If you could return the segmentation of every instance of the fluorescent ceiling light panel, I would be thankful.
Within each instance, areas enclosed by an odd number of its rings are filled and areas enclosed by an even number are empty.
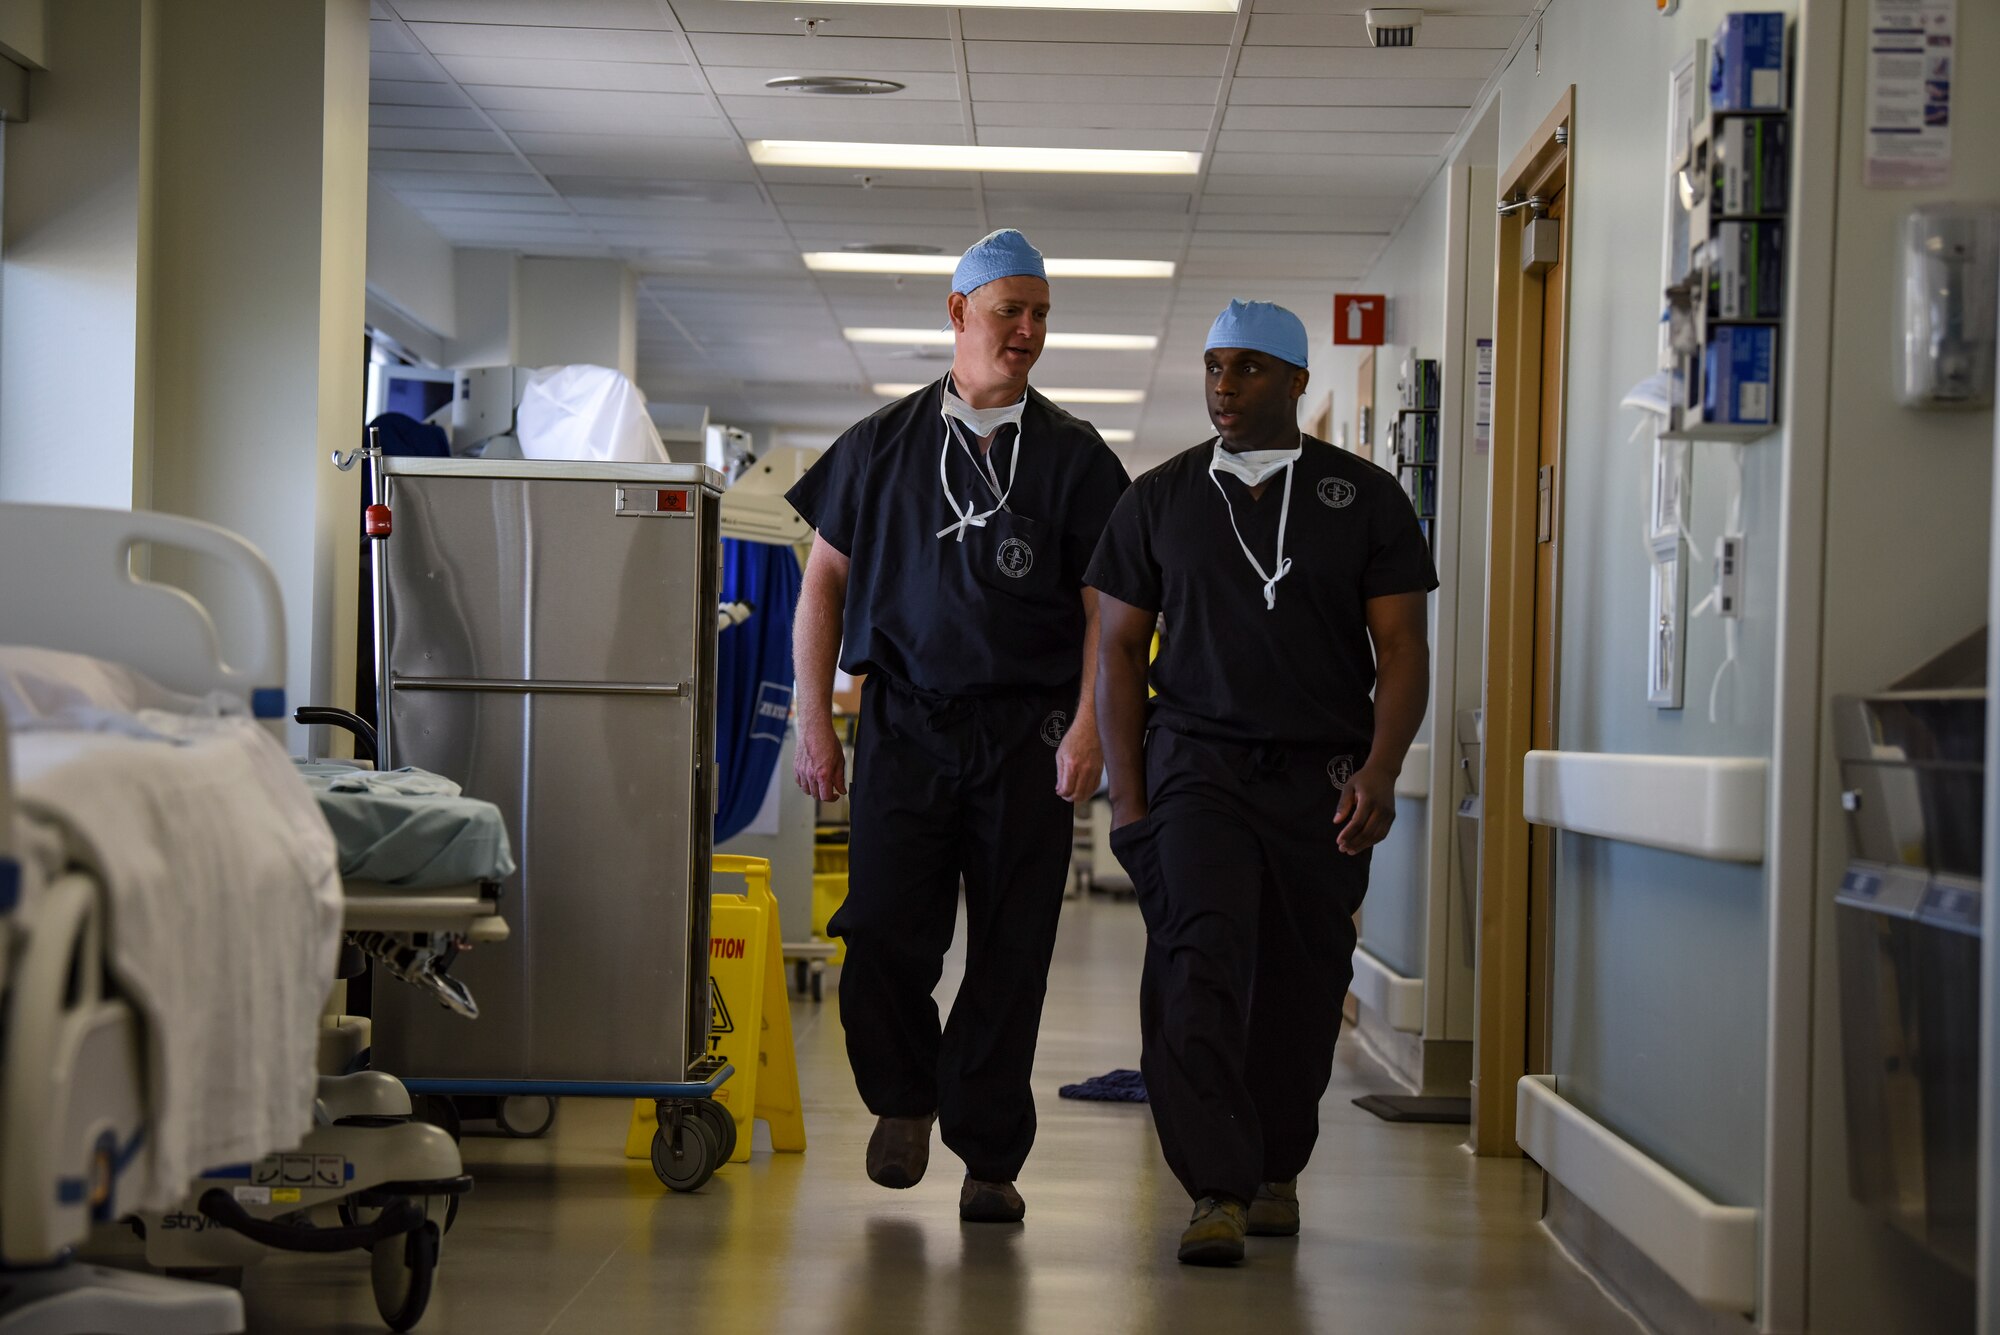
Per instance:
[[[1186,13],[1236,13],[1239,0],[952,0],[953,6],[960,9],[975,8],[1051,9],[1059,10]],[[839,4],[934,5],[940,0],[816,0],[816,3]],[[772,4],[778,0],[755,0]]]
[[[1045,347],[1052,349],[1122,351],[1150,351],[1157,348],[1157,336],[1051,332],[1046,336]],[[952,346],[956,337],[950,330],[858,327],[850,327],[843,330],[844,337],[851,342],[863,344],[887,344],[905,346]]]
[[[959,257],[946,255],[904,255],[837,251],[804,253],[802,257],[808,269],[820,272],[870,274],[923,275],[949,276],[955,271]],[[1173,261],[1109,259],[1045,259],[1045,267],[1051,278],[1104,278],[1171,279],[1177,270]]]
[[[854,169],[1113,174],[1189,175],[1199,172],[1201,153],[1187,151],[1014,147],[982,145],[917,144],[759,139],[748,144],[753,161],[760,165]]]
[[[1135,439],[1135,431],[1131,429],[1108,428],[1099,430],[1100,437],[1108,444],[1132,443]]]
[[[1058,402],[1082,404],[1136,404],[1144,401],[1145,391],[1116,389],[1086,388],[1052,389],[1034,386],[1045,397]],[[885,397],[902,398],[927,387],[923,384],[878,383],[873,386],[874,393]]]

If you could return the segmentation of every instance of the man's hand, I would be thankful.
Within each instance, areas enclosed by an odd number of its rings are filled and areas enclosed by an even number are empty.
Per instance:
[[[1086,800],[1095,792],[1103,773],[1103,755],[1094,720],[1080,720],[1066,732],[1057,754],[1057,792],[1067,801],[1073,804]]]
[[[846,795],[847,789],[844,753],[829,718],[812,723],[800,722],[795,757],[795,778],[801,790],[822,802],[831,803]]]
[[[1342,827],[1337,843],[1342,852],[1353,855],[1366,851],[1381,841],[1389,831],[1395,818],[1395,776],[1372,766],[1364,766],[1350,777],[1341,797],[1335,817],[1335,825]]]

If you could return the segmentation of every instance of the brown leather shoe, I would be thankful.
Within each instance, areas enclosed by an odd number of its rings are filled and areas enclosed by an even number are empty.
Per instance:
[[[867,1148],[866,1163],[868,1176],[879,1185],[894,1189],[906,1189],[917,1185],[922,1179],[927,1168],[931,1134],[936,1115],[922,1117],[879,1117]]]
[[[1296,1236],[1300,1230],[1300,1210],[1296,1178],[1289,1181],[1260,1184],[1247,1210],[1247,1233],[1252,1236]]]
[[[1196,1203],[1190,1223],[1181,1236],[1177,1259],[1184,1264],[1212,1266],[1236,1265],[1243,1260],[1245,1251],[1246,1211],[1243,1205],[1233,1200],[1206,1196]]]
[[[963,1182],[959,1208],[962,1221],[974,1223],[1019,1223],[1025,1218],[1025,1202],[1012,1182],[993,1182],[974,1179],[968,1174]]]

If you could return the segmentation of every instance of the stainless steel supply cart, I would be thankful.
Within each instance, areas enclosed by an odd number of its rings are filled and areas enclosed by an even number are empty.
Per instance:
[[[504,811],[520,868],[504,889],[512,941],[466,954],[455,967],[484,1003],[480,1024],[466,1027],[416,998],[384,993],[374,1020],[377,1064],[401,1074],[413,1094],[507,1097],[611,1096],[658,1099],[661,1117],[652,1160],[663,1182],[680,1191],[699,1187],[732,1150],[735,1124],[712,1094],[730,1072],[709,1051],[709,888],[713,819],[720,478],[703,466],[386,458],[377,462],[371,512],[377,674],[383,763],[442,772]]]

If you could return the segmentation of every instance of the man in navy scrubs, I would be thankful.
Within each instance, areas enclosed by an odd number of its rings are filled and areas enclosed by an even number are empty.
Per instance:
[[[825,802],[847,791],[843,756],[828,715],[834,663],[866,679],[855,755],[848,898],[829,926],[847,944],[839,997],[851,1065],[864,1102],[879,1117],[865,1160],[870,1178],[889,1188],[913,1187],[927,1168],[932,1123],[967,1167],[959,1211],[968,1222],[1019,1222],[1026,1209],[1013,1184],[1033,1143],[1036,1121],[1029,1079],[1072,840],[1072,803],[1094,791],[1103,769],[1094,717],[1096,598],[1081,577],[1128,476],[1095,430],[1027,386],[1043,347],[1051,298],[1041,256],[1018,231],[1000,230],[973,246],[958,264],[948,305],[956,352],[949,375],[849,428],[787,496],[817,532],[795,621],[800,787]],[[968,921],[965,977],[943,1028],[932,994],[952,939],[962,880]]]
[[[1370,850],[1394,820],[1394,783],[1427,704],[1426,593],[1438,584],[1412,504],[1390,473],[1299,431],[1295,412],[1308,380],[1306,332],[1295,314],[1269,303],[1237,301],[1214,321],[1204,358],[1208,412],[1219,435],[1140,477],[1119,503],[1085,579],[1099,592],[1103,620],[1097,693],[1114,812],[1113,849],[1133,877],[1149,932],[1141,999],[1143,1073],[1165,1159],[1197,1204],[1178,1253],[1187,1264],[1240,1262],[1247,1233],[1293,1235],[1300,1229],[1296,1183],[1317,1138],[1317,1105],[1328,1084],[1356,940],[1351,918],[1365,894]],[[1148,649],[1157,618],[1163,628],[1148,706]]]

